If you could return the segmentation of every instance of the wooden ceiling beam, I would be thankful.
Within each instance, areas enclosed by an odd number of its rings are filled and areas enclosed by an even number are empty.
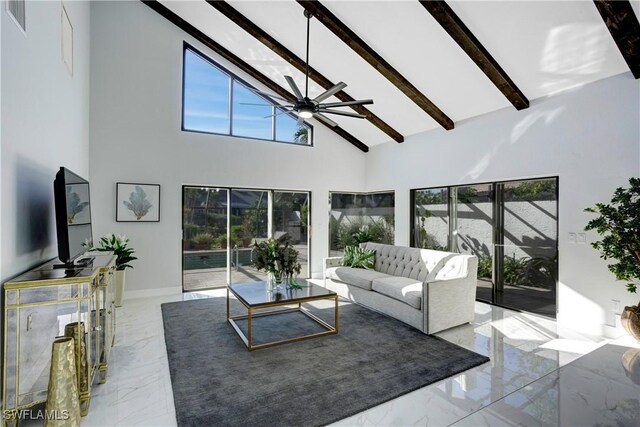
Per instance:
[[[305,73],[306,62],[300,58],[287,48],[230,5],[229,3],[222,0],[206,0],[208,4],[228,18],[252,36],[274,52],[299,71]],[[404,137],[397,131],[365,107],[361,105],[354,105],[350,107],[360,114],[366,116],[366,119],[398,143],[404,142]],[[309,75],[310,79],[316,82],[326,90],[332,88],[335,84],[311,66],[309,66]],[[356,100],[344,91],[340,91],[335,94],[337,98],[344,102]]]
[[[518,111],[529,107],[529,101],[497,62],[451,8],[444,0],[433,1],[427,0],[419,0],[420,3],[450,36],[463,50],[469,57],[483,72],[496,87],[513,105]]]
[[[219,44],[156,0],[140,0],[146,5],[198,41],[243,71],[278,95],[293,102],[296,100],[295,96],[283,88],[230,51]],[[318,121],[365,153],[369,151],[369,147],[343,129],[338,126],[332,127],[324,124],[319,119]]]
[[[633,75],[636,79],[640,78],[640,24],[638,18],[635,14],[629,1],[618,0],[612,1],[594,0],[594,3],[606,25],[617,46]]]
[[[368,45],[353,31],[324,6],[319,1],[311,0],[297,0],[298,3],[307,10],[340,39],[400,90],[409,98],[444,128],[450,130],[454,128],[454,122],[413,85],[378,53]]]

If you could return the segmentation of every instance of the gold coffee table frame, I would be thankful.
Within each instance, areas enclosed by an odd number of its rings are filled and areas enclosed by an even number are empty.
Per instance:
[[[253,304],[249,303],[245,299],[239,292],[234,289],[233,284],[227,287],[226,308],[226,316],[228,321],[242,340],[249,351],[312,338],[335,334],[339,333],[339,314],[338,295],[330,291],[323,295],[308,296],[297,298]],[[259,344],[253,344],[253,339],[252,322],[255,317],[259,317],[282,314],[291,312],[301,312],[321,326],[325,329],[325,331]],[[304,303],[322,300],[331,300],[334,299],[334,324],[333,326],[311,313],[301,305]],[[230,297],[232,293],[247,310],[247,315],[241,315],[231,316],[230,311]],[[245,319],[248,321],[247,328],[247,335],[242,331],[235,321]],[[273,310],[267,310],[277,307],[291,306],[296,305],[298,307]],[[255,282],[255,286],[266,286],[262,282]],[[313,287],[318,286],[310,283],[304,287]],[[248,283],[234,285],[248,285]],[[284,293],[288,291],[283,289]]]

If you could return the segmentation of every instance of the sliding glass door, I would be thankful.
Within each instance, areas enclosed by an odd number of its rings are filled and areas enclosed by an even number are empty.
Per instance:
[[[283,235],[288,235],[291,239],[294,246],[299,253],[298,259],[301,265],[301,277],[310,277],[309,264],[309,247],[310,202],[309,193],[303,192],[293,192],[275,191],[273,194],[273,237],[277,238]]]
[[[231,257],[230,262],[230,283],[239,282],[266,280],[267,273],[263,271],[257,271],[252,265],[253,243],[265,240],[269,237],[269,191],[263,190],[249,190],[231,189],[230,244]]]
[[[496,304],[552,317],[556,316],[556,292],[558,255],[557,248],[558,190],[557,178],[537,179],[412,190],[412,245],[417,247],[446,250],[476,255],[479,261],[476,299]]]
[[[214,187],[184,187],[183,193],[183,285],[185,289],[190,290],[207,289],[225,285],[227,281],[227,212],[228,190]]]
[[[450,235],[449,194],[449,190],[446,186],[445,188],[437,188],[412,191],[413,203],[413,246],[420,248],[448,251]]]
[[[500,257],[502,280],[497,281],[495,300],[497,304],[519,308],[548,316],[555,316],[556,304],[557,258],[558,217],[557,180],[553,178],[539,180],[517,181],[501,184],[502,234],[496,242],[496,257]]]
[[[493,184],[474,185],[454,187],[450,190],[453,196],[452,202],[454,203],[453,210],[456,214],[454,220],[455,230],[452,250],[458,252],[477,256],[479,262],[477,287],[476,296],[478,300],[492,301],[492,276],[493,224],[494,219],[492,198],[493,194]]]
[[[227,286],[227,283],[266,280],[266,273],[253,268],[253,243],[265,240],[270,236],[277,238],[285,234],[290,237],[299,253],[299,260],[302,265],[301,277],[309,277],[308,265],[310,242],[310,193],[260,189],[240,189],[216,187],[202,187],[184,186],[183,191],[183,291],[195,291]]]

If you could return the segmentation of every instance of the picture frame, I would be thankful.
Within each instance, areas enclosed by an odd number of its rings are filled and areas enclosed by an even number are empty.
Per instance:
[[[116,222],[160,222],[160,184],[124,183],[119,181],[116,185]]]

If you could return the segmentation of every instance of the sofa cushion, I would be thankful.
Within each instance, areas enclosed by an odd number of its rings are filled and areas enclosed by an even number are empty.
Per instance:
[[[376,271],[349,267],[334,267],[326,269],[326,277],[331,279],[340,281],[367,290],[372,290],[372,282],[374,279],[385,278],[391,278],[391,276]]]
[[[405,303],[417,309],[421,309],[422,299],[422,291],[423,283],[410,278],[391,276],[393,277],[379,278],[372,281],[372,290],[376,292]]]

